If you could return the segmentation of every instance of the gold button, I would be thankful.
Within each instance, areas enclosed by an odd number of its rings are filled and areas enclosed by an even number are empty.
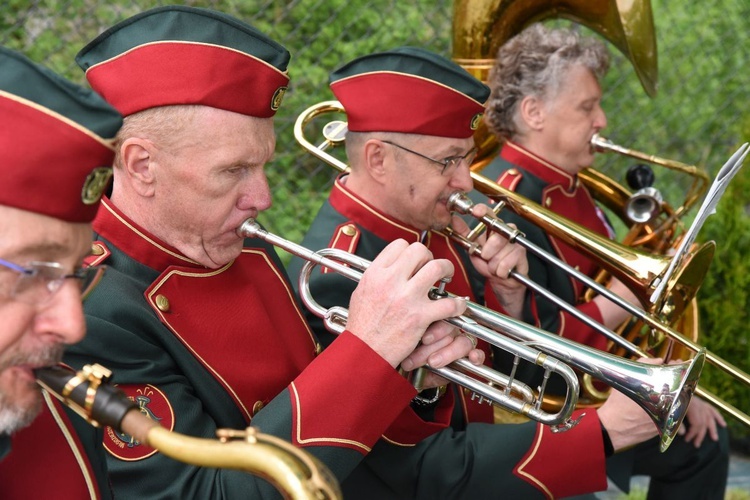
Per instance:
[[[548,196],[545,200],[545,205],[546,207],[550,207],[552,203],[552,199],[549,197]]]
[[[103,246],[97,243],[93,243],[91,249],[91,255],[96,256],[100,256],[104,254],[105,250]]]
[[[512,168],[508,170],[508,174],[512,175],[516,175],[518,174],[518,170],[514,168]]]
[[[160,311],[165,312],[169,311],[170,307],[170,304],[168,299],[163,295],[160,294],[156,296],[155,301],[157,307]]]
[[[255,415],[264,407],[264,403],[262,401],[258,400],[259,401],[256,401],[252,408],[253,416]]]
[[[322,345],[318,342],[315,347],[315,354],[318,355],[322,352]]]
[[[349,237],[356,235],[356,229],[353,224],[348,224],[344,226],[343,225],[342,232],[347,236],[351,236]]]

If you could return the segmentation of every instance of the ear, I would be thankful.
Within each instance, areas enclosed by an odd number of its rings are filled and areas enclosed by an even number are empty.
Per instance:
[[[377,182],[383,183],[386,177],[387,163],[386,161],[387,157],[386,144],[377,139],[370,139],[364,143],[363,149],[364,165],[370,177]]]
[[[529,129],[537,131],[543,127],[544,121],[544,106],[542,101],[536,96],[525,96],[520,103],[519,108],[520,117]]]
[[[152,142],[146,139],[134,137],[128,139],[123,142],[120,149],[122,166],[130,185],[136,192],[142,196],[147,197],[153,196],[155,190],[154,153],[154,146]]]

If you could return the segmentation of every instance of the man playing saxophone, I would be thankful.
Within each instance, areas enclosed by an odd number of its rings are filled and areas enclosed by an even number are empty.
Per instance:
[[[594,157],[590,141],[608,122],[600,104],[602,92],[599,82],[608,69],[609,57],[603,42],[582,37],[572,30],[548,28],[535,23],[500,48],[490,79],[491,94],[485,119],[489,129],[504,143],[498,157],[482,171],[483,175],[533,201],[598,233],[612,237],[614,233],[605,216],[576,174],[593,163]],[[666,454],[658,454],[656,443],[651,442],[614,457],[608,462],[608,473],[627,492],[631,474],[651,475],[649,498],[723,498],[728,470],[728,446],[724,419],[715,409],[700,399],[694,398],[687,415],[687,432],[676,440]],[[529,267],[531,279],[611,329],[627,318],[626,312],[602,296],[582,302],[583,286],[558,268],[531,255]],[[605,337],[537,294],[524,313],[525,321],[538,322],[544,329],[600,349],[606,349],[607,341]],[[499,215],[507,222],[515,224],[531,242],[593,278],[597,268],[596,263],[578,253],[574,249],[506,209]],[[609,288],[634,304],[636,296],[615,278]],[[531,383],[540,377],[525,374],[524,380]],[[507,364],[510,360],[497,357],[496,364]]]
[[[423,49],[404,47],[357,58],[331,74],[331,89],[347,111],[348,129],[346,144],[350,173],[340,176],[302,243],[313,250],[329,247],[345,250],[367,259],[375,258],[395,238],[424,242],[435,255],[450,258],[456,271],[446,290],[518,317],[526,295],[506,274],[512,266],[525,273],[527,269],[525,254],[493,235],[483,241],[482,259],[473,258],[438,232],[453,220],[445,205],[450,193],[472,189],[469,168],[475,152],[472,135],[482,115],[489,89],[452,62]],[[605,456],[653,436],[653,426],[640,408],[617,392],[599,411],[588,411],[576,428],[556,434],[542,424],[492,425],[492,414],[471,411],[476,402],[459,388],[459,404],[450,428],[419,442],[381,442],[341,486],[353,498],[506,498],[561,497],[606,489]],[[324,307],[348,305],[354,283],[336,273],[315,270],[310,279],[310,292]],[[415,402],[415,408],[425,415],[438,411],[439,392],[427,401]],[[319,319],[307,315],[325,344],[332,339]],[[304,262],[294,258],[288,270],[295,276]]]
[[[34,498],[111,498],[100,432],[45,394],[37,387],[33,369],[60,362],[64,347],[82,340],[85,331],[81,297],[100,278],[101,268],[81,268],[83,259],[91,249],[92,224],[103,189],[111,174],[110,164],[114,155],[111,141],[123,121],[120,115],[94,92],[76,86],[12,50],[0,48],[0,158],[0,317],[3,323],[0,333],[0,496],[6,500]]]

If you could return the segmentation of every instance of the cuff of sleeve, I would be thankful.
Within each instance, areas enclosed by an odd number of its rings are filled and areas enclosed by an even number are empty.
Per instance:
[[[295,380],[290,387],[292,410],[292,441],[299,446],[336,446],[352,448],[363,453],[369,452],[371,448],[393,421],[402,414],[417,391],[383,359],[366,344],[347,330],[342,334],[309,365]]]
[[[437,403],[434,410],[432,421],[424,421],[410,406],[404,409],[383,435],[384,439],[395,445],[402,446],[412,446],[431,435],[447,428],[450,424],[454,403],[454,399],[453,390],[448,390],[444,395]]]
[[[580,410],[573,413],[572,418],[574,419],[585,413],[578,425],[564,432],[552,433],[549,427],[541,424],[537,424],[537,432],[534,443],[527,454],[518,464],[514,470],[515,475],[534,486],[551,498],[565,497],[603,490],[607,488],[604,446],[602,440],[601,424],[596,411],[590,409],[585,411]],[[576,481],[570,481],[570,477],[576,477]]]

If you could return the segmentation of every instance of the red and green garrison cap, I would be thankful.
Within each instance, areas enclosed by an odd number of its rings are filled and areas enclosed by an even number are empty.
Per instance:
[[[220,12],[184,6],[167,6],[146,11],[116,24],[85,46],[75,58],[92,87],[125,116],[159,106],[186,104],[199,104],[262,118],[273,117],[288,86],[287,67],[290,55],[285,48],[247,24]]]
[[[16,52],[0,47],[0,204],[46,215],[70,222],[88,222],[94,218],[102,194],[111,176],[114,153],[112,140],[122,124],[122,116],[99,96],[90,90],[77,86]]]
[[[489,88],[452,61],[423,49],[411,47],[401,47],[389,51],[368,55],[354,60],[330,74],[331,89],[346,110],[349,130],[357,132],[396,132],[456,138],[469,138],[479,125],[487,98],[490,92]]]

